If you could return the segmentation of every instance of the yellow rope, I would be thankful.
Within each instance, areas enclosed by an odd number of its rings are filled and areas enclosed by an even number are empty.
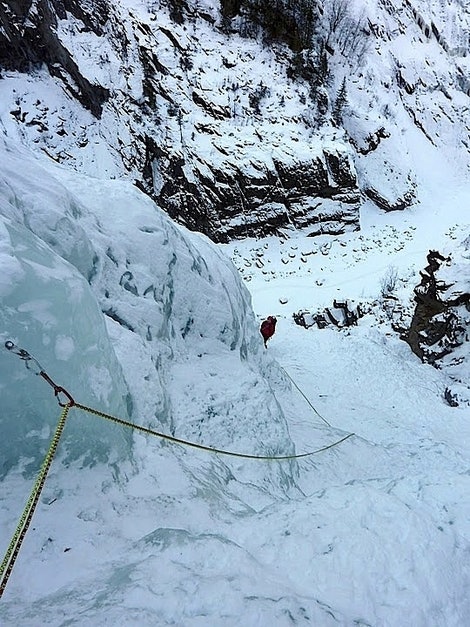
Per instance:
[[[331,444],[316,450],[300,454],[280,456],[261,456],[239,453],[211,447],[170,436],[113,416],[78,403],[74,406],[87,412],[109,420],[118,424],[132,428],[147,434],[151,435],[176,443],[206,451],[240,458],[262,460],[289,460],[302,458],[316,454],[331,448],[343,442],[355,434],[351,433],[339,440]]]
[[[23,541],[29,526],[39,499],[49,470],[58,446],[65,424],[70,405],[66,405],[63,410],[54,434],[38,475],[30,495],[1,565],[0,566],[0,598],[2,597],[4,590],[17,558]]]

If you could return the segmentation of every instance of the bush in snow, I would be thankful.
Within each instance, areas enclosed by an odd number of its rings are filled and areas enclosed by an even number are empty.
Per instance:
[[[381,290],[381,295],[382,299],[391,298],[396,290],[398,278],[398,273],[397,268],[393,266],[389,266],[385,274],[382,278],[380,282]]]

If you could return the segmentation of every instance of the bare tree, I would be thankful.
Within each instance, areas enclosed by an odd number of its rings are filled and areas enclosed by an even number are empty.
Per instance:
[[[331,0],[328,4],[328,18],[326,40],[327,44],[331,43],[335,36],[335,34],[339,32],[343,23],[350,15],[348,0]]]
[[[349,60],[360,63],[368,47],[368,35],[365,26],[365,20],[364,13],[361,13],[359,17],[354,16],[351,12],[349,0],[331,0],[328,4],[326,31],[326,47],[332,53],[337,52]]]

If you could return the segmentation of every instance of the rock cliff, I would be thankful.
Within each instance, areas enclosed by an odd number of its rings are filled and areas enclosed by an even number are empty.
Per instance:
[[[84,173],[107,178],[128,178],[156,200],[173,218],[222,242],[234,238],[265,235],[294,228],[307,230],[307,234],[339,234],[359,227],[359,208],[366,197],[385,210],[404,209],[420,199],[419,141],[429,142],[465,170],[470,163],[467,123],[468,87],[463,79],[467,61],[461,44],[469,25],[455,0],[459,28],[448,33],[438,18],[438,3],[430,3],[427,15],[416,12],[407,0],[396,7],[376,5],[385,25],[379,28],[371,15],[344,6],[341,27],[333,21],[330,5],[302,0],[309,17],[302,21],[288,3],[278,3],[274,13],[260,1],[221,2],[217,0],[141,0],[134,4],[64,0],[16,0],[0,5],[1,124],[19,134],[23,142],[52,159]],[[391,39],[394,28],[425,49],[430,62],[418,68]],[[397,155],[388,138],[403,136],[403,150]]]

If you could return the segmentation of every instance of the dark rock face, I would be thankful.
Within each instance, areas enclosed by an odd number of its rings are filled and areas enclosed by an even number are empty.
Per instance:
[[[109,91],[101,86],[92,84],[81,74],[77,65],[70,53],[60,40],[57,34],[58,20],[67,19],[68,12],[81,22],[84,31],[92,31],[100,37],[103,33],[103,27],[109,17],[109,10],[105,0],[78,2],[71,0],[37,0],[12,0],[0,4],[0,65],[3,69],[27,72],[46,63],[51,74],[61,79],[69,91],[83,106],[91,111],[96,117],[100,117],[103,104],[109,96]]]
[[[428,265],[421,274],[421,283],[414,289],[416,307],[408,331],[401,336],[410,346],[414,353],[425,362],[433,364],[447,355],[467,340],[465,325],[458,310],[463,306],[465,311],[470,311],[470,293],[461,293],[453,298],[443,299],[442,294],[451,287],[438,279],[436,275],[443,262],[449,263],[450,259],[444,257],[436,251],[430,251],[427,257]]]
[[[392,200],[388,199],[377,191],[376,189],[369,187],[364,190],[365,195],[377,205],[381,209],[385,211],[398,211],[403,210],[411,206],[415,200],[416,196],[413,190],[407,192],[401,197]]]
[[[158,203],[174,218],[190,228],[202,231],[215,241],[224,242],[237,238],[275,234],[281,229],[290,227],[306,229],[309,235],[336,234],[359,229],[359,213],[360,197],[355,174],[348,153],[324,151],[322,155],[306,160],[295,162],[267,159],[265,163],[236,166],[230,158],[218,165],[203,163],[194,156],[190,163],[182,155],[169,158],[156,148],[153,157],[160,164],[160,175],[165,182],[162,187],[154,192]],[[148,175],[146,185],[151,186],[152,180]]]
[[[80,151],[94,140],[92,133],[97,132],[99,142],[105,136],[120,170],[117,175],[129,176],[174,219],[222,243],[237,238],[275,234],[284,228],[304,229],[309,235],[341,233],[359,228],[360,196],[350,146],[340,143],[337,148],[312,148],[297,137],[286,145],[278,138],[275,156],[258,101],[255,107],[250,98],[259,87],[225,81],[224,99],[201,81],[204,73],[200,68],[192,75],[185,30],[159,24],[155,16],[148,24],[130,12],[119,15],[108,0],[13,0],[0,5],[0,67],[8,71],[30,72],[46,67],[51,75],[59,79],[69,95],[104,123],[90,131],[90,124],[82,125],[83,133],[63,126],[54,134],[54,123],[49,124],[47,102],[41,109],[33,103],[20,103],[10,111],[18,123],[27,126],[26,112],[34,111],[34,125],[48,131],[40,138],[31,134],[29,142],[41,141],[40,148],[60,163],[78,157],[77,164],[83,163]],[[169,0],[170,16],[178,25],[197,19],[208,21],[203,13],[190,16],[187,4],[178,0]],[[235,101],[238,117],[256,129],[253,135],[233,126]],[[91,33],[82,56],[72,38]],[[223,69],[236,68],[236,62],[223,58]],[[104,57],[94,54],[102,41]],[[187,116],[197,119],[188,131]],[[97,65],[96,72],[90,71],[90,59]],[[90,151],[89,164],[99,157]],[[127,29],[121,23],[124,18],[128,20]]]

